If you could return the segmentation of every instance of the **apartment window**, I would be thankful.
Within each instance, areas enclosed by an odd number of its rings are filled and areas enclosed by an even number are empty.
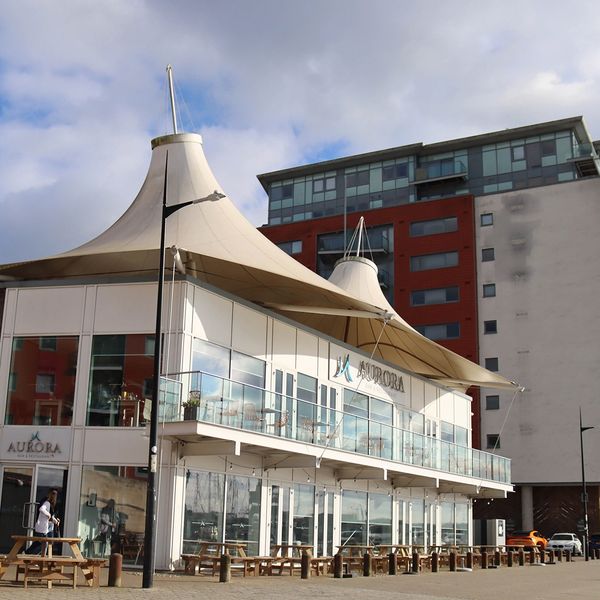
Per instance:
[[[440,304],[459,302],[459,286],[452,286],[445,288],[437,288],[425,290],[418,290],[411,292],[411,305],[416,306]]]
[[[47,394],[53,394],[55,389],[55,375],[46,373],[38,373],[36,377],[36,383],[35,387],[36,393]]]
[[[485,368],[491,371],[497,372],[499,369],[499,362],[498,357],[491,357],[489,358],[485,358]]]
[[[495,259],[495,252],[494,248],[483,248],[482,251],[482,262],[487,262],[496,260]]]
[[[410,258],[410,267],[412,272],[443,268],[458,266],[458,252],[454,251],[449,252],[439,253],[416,256]]]
[[[39,337],[39,348],[43,350],[56,351],[57,345],[56,337]]]
[[[483,296],[484,298],[491,297],[495,297],[496,295],[496,286],[493,282],[492,284],[484,284],[483,287]]]
[[[446,218],[415,222],[411,223],[409,229],[411,237],[415,237],[439,234],[457,231],[458,228],[457,217],[448,217]]]
[[[484,321],[484,334],[496,334],[497,332],[497,321],[495,320],[490,320],[488,321]]]
[[[284,242],[276,244],[276,245],[285,252],[290,255],[298,254],[302,252],[302,240],[295,240],[293,241]]]
[[[455,323],[424,325],[415,326],[415,329],[424,336],[432,340],[455,339],[460,337],[460,324],[456,321]]]
[[[499,410],[499,395],[488,395],[485,399],[485,406],[486,410]]]
[[[480,216],[480,224],[482,227],[485,226],[492,226],[494,221],[493,218],[493,213],[482,213]]]
[[[486,439],[487,443],[486,445],[487,449],[491,449],[495,450],[500,448],[500,438],[499,434],[487,434]]]

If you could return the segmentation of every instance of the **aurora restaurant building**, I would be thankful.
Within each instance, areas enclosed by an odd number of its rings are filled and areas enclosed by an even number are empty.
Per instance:
[[[361,256],[345,257],[326,281],[277,248],[244,219],[227,196],[215,201],[198,202],[173,214],[167,221],[167,267],[162,320],[164,332],[159,435],[158,525],[157,568],[175,568],[182,553],[198,548],[198,541],[242,540],[251,554],[269,554],[274,544],[303,543],[313,545],[318,555],[331,555],[339,544],[394,543],[433,545],[471,542],[471,498],[505,497],[511,490],[509,460],[471,448],[471,400],[463,391],[473,384],[514,390],[515,385],[421,336],[396,314],[380,292],[375,265]],[[85,553],[100,556],[119,549],[129,565],[142,563],[148,443],[145,425],[151,397],[159,238],[163,186],[167,176],[167,203],[173,205],[208,196],[220,189],[205,159],[200,135],[176,134],[155,139],[148,175],[136,199],[120,219],[97,238],[70,252],[38,260],[1,266],[0,424],[0,552],[9,549],[12,535],[31,527],[37,504],[50,486],[59,488],[63,534],[81,537]]]

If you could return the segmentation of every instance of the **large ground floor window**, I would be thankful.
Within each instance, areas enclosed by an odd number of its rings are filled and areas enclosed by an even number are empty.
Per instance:
[[[108,466],[87,466],[83,467],[80,500],[79,531],[78,535],[82,540],[81,545],[84,555],[94,557],[106,557],[115,552],[121,553],[125,564],[141,565],[143,561],[143,550],[147,480],[146,468],[124,466],[114,467]]]

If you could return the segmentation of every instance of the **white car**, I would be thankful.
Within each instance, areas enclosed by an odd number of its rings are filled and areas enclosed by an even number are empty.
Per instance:
[[[582,543],[576,535],[572,533],[555,533],[549,540],[547,546],[547,550],[569,550],[574,555],[582,555]]]

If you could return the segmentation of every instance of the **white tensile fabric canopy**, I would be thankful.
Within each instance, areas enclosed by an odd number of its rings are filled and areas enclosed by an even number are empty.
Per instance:
[[[372,281],[359,269],[350,268],[346,275],[327,281],[305,267],[274,245],[243,217],[228,197],[218,200],[190,205],[171,215],[167,222],[166,246],[178,246],[188,275],[257,304],[262,305],[401,368],[461,389],[474,385],[515,390],[515,384],[452,352],[419,334],[397,315]],[[205,158],[201,137],[196,134],[173,134],[153,140],[153,152],[148,174],[137,197],[125,213],[109,228],[93,240],[73,250],[48,258],[0,266],[0,280],[39,280],[94,277],[108,275],[157,274],[166,155],[168,151],[167,205],[176,205],[222,191]]]

